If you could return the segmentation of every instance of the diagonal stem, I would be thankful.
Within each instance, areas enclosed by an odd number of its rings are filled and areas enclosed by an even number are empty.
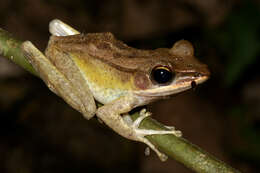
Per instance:
[[[228,165],[220,161],[183,138],[172,135],[152,135],[147,137],[147,139],[157,146],[159,149],[170,157],[178,161],[183,164],[187,167],[196,172],[201,173],[238,173],[239,171],[234,169]],[[34,75],[38,76],[37,72],[33,68],[30,63],[26,60],[20,48],[22,42],[14,37],[6,31],[0,28],[0,54],[22,67]],[[163,125],[159,123],[155,120],[147,116],[141,123],[140,128],[148,129],[161,130],[167,130]],[[132,114],[132,118],[136,119],[140,115],[137,113]]]

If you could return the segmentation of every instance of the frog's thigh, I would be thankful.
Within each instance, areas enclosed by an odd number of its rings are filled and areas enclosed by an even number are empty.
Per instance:
[[[87,119],[91,118],[95,113],[96,109],[96,106],[94,98],[92,93],[85,78],[84,77],[85,74],[82,73],[77,65],[73,59],[73,54],[65,53],[61,51],[59,51],[55,49],[47,49],[46,51],[46,55],[50,61],[54,64],[55,64],[55,68],[64,75],[67,80],[69,80],[70,83],[76,93],[77,93],[78,97],[83,105],[83,109],[85,109],[86,110],[82,112],[88,112],[88,114],[83,113]],[[51,56],[55,54],[55,57]]]
[[[57,69],[35,46],[31,43],[31,42],[27,41],[22,44],[22,48],[26,57],[40,75],[41,77],[50,89],[58,95],[62,97],[64,100],[74,108],[82,113],[87,118],[91,118],[94,114],[92,110],[92,112],[88,112],[85,107],[80,98],[80,94],[74,88],[70,81],[61,73]]]

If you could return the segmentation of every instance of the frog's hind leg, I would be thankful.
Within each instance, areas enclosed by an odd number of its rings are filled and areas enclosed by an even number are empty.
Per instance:
[[[93,116],[95,112],[96,107],[89,107],[93,109],[91,110],[87,110],[86,107],[82,101],[80,97],[80,94],[66,77],[53,65],[51,61],[42,54],[42,52],[37,49],[30,41],[27,41],[22,44],[22,47],[24,54],[28,60],[33,66],[49,88],[51,90],[55,93],[63,98],[67,103],[87,117],[87,118]]]

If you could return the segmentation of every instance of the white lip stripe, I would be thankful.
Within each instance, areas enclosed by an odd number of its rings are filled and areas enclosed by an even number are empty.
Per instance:
[[[183,82],[182,84],[176,85],[162,86],[158,88],[150,89],[142,91],[136,91],[135,94],[141,96],[166,96],[176,94],[189,89],[191,88],[191,83],[192,81],[188,81],[190,82]],[[208,79],[208,78],[206,75],[205,77],[201,77],[195,80],[194,81],[195,81],[197,85],[201,83],[202,83]]]

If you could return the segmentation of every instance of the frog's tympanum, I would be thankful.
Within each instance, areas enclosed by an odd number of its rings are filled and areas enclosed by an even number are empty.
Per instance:
[[[77,31],[64,23],[56,19],[50,23],[50,32],[52,33],[44,56],[31,42],[27,41],[22,44],[23,51],[30,62],[50,89],[65,100],[71,106],[83,114],[85,118],[90,119],[95,115],[116,132],[124,137],[133,140],[142,142],[146,144],[157,153],[161,160],[168,158],[162,153],[150,142],[145,137],[146,135],[161,134],[173,134],[180,137],[180,132],[173,129],[165,130],[153,130],[139,129],[139,125],[142,120],[151,114],[144,110],[140,112],[140,117],[133,122],[127,113],[136,107],[148,104],[156,100],[166,98],[167,96],[175,94],[191,88],[207,80],[209,76],[209,72],[206,65],[199,62],[194,56],[194,52],[192,44],[187,41],[183,40],[176,42],[172,48],[161,48],[153,50],[142,50],[130,47],[118,40],[110,33],[99,33],[81,34]],[[95,100],[103,104],[100,108],[96,107]]]

